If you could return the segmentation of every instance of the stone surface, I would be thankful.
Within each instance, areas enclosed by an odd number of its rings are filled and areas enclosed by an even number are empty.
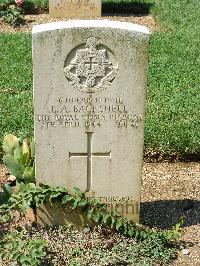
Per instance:
[[[93,16],[96,17],[100,17],[101,15],[101,0],[49,0],[49,13],[50,17],[60,17],[64,18],[83,17],[89,17]]]
[[[65,186],[70,190],[74,187],[78,187],[89,196],[94,194],[107,204],[109,208],[117,210],[122,214],[138,222],[139,218],[141,181],[143,154],[144,122],[148,52],[149,33],[147,28],[129,23],[113,21],[75,21],[51,23],[33,27],[33,58],[35,129],[36,159],[36,182]]]
[[[89,222],[84,212],[83,214],[80,209],[78,209],[62,208],[61,204],[57,202],[51,203],[49,202],[44,205],[39,206],[37,210],[37,223],[41,225],[46,225],[50,226],[53,225],[57,225],[70,224],[80,229],[87,225],[92,226],[94,225],[90,222]]]

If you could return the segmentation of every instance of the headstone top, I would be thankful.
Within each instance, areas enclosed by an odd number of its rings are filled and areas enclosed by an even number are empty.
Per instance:
[[[41,32],[48,31],[52,31],[57,29],[78,28],[85,28],[90,27],[88,28],[94,27],[103,28],[120,29],[130,31],[138,32],[146,34],[150,34],[150,33],[147,27],[136,24],[125,22],[106,20],[70,20],[68,21],[62,21],[49,23],[38,25],[34,25],[32,33],[35,34]]]

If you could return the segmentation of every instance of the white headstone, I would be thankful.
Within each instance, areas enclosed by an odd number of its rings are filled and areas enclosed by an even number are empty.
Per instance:
[[[129,23],[103,20],[78,21],[58,22],[35,26],[33,30],[33,58],[35,126],[36,161],[36,181],[47,184],[65,186],[70,190],[74,187],[78,187],[89,195],[93,193],[109,206],[124,215],[138,222],[139,214],[143,150],[145,103],[146,89],[149,33],[147,28]]]

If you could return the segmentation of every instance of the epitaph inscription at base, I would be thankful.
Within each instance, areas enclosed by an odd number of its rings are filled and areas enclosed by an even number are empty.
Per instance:
[[[78,187],[89,196],[97,196],[107,205],[109,210],[115,210],[135,221],[139,222],[141,178],[143,155],[144,122],[148,49],[149,32],[146,28],[128,23],[105,21],[70,21],[72,22],[55,23],[37,26],[33,29],[33,58],[34,80],[35,126],[36,160],[36,178],[38,182],[54,185],[66,186],[70,190],[74,187]]]

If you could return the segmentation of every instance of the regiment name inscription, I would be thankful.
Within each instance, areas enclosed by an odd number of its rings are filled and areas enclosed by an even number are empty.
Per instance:
[[[112,122],[113,126],[118,127],[138,127],[138,126],[142,120],[142,115],[138,114],[129,113],[128,107],[124,103],[124,101],[121,97],[117,98],[101,98],[97,97],[93,98],[67,98],[61,97],[57,99],[57,100],[55,105],[51,105],[47,114],[37,114],[37,122],[40,123],[41,128],[60,127],[77,127],[81,126],[90,127],[99,127],[103,126],[104,122],[108,121]]]

